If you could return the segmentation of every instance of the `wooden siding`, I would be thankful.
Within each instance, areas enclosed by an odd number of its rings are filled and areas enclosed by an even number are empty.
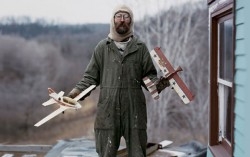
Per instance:
[[[250,152],[250,143],[249,145],[250,139],[250,1],[248,0],[237,0],[245,6],[244,10],[245,14],[244,13],[245,17],[244,18],[246,31],[245,34],[245,38],[246,42],[245,49],[247,63],[246,68],[247,66],[246,75],[246,82],[245,87],[246,85],[246,89],[245,93],[247,93],[246,96],[246,107],[244,111],[245,111],[246,115],[245,120],[246,118],[245,129],[245,135],[246,133],[245,140],[245,146],[244,144],[245,150],[244,148],[246,156],[249,156]]]
[[[207,153],[207,157],[213,157],[213,156],[210,150],[208,149]]]
[[[244,157],[245,152],[244,151],[242,147],[244,144],[244,136],[241,130],[235,129],[234,133],[235,141],[234,156],[237,157]]]
[[[250,99],[250,87],[249,83],[250,79],[250,50],[249,52],[250,46],[250,25],[249,21],[250,9],[250,1],[242,0],[235,0],[235,17],[236,33],[236,37],[235,60],[235,128],[234,135],[235,139],[234,152],[234,157],[245,157],[249,156],[250,152],[249,148],[250,134],[250,109],[249,105]]]

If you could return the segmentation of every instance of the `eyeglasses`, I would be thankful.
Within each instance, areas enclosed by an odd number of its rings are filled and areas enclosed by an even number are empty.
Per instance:
[[[114,18],[120,20],[123,18],[125,20],[129,20],[130,19],[130,15],[127,13],[119,13],[115,14]]]

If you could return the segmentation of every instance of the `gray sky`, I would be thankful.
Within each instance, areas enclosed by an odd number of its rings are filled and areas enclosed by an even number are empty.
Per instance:
[[[28,16],[33,19],[42,18],[47,20],[52,21],[63,23],[79,24],[86,23],[109,23],[110,21],[112,11],[115,6],[119,4],[124,3],[131,7],[134,12],[135,16],[135,20],[142,18],[145,14],[149,14],[153,15],[158,11],[162,9],[166,9],[172,5],[177,5],[184,1],[198,1],[196,0],[0,0],[0,18],[7,16],[12,16],[16,17],[21,16]]]

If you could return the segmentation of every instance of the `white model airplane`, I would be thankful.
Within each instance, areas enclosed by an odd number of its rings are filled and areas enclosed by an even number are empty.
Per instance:
[[[53,90],[50,88],[48,88],[50,99],[42,104],[44,106],[46,106],[54,104],[57,104],[61,107],[59,108],[44,118],[35,124],[34,126],[38,127],[45,123],[46,122],[53,118],[59,114],[63,112],[67,109],[77,109],[81,108],[81,106],[77,101],[92,90],[97,86],[95,85],[91,85],[91,86],[87,88],[87,89],[83,91],[73,99],[69,97],[63,96],[64,94],[64,92],[62,91],[58,93],[57,93]]]
[[[185,104],[187,104],[193,100],[194,99],[194,95],[192,93],[185,84],[182,80],[177,73],[177,72],[182,71],[181,67],[179,67],[175,70],[163,53],[159,47],[155,47],[150,53],[151,56],[158,66],[162,72],[164,76],[162,76],[166,78],[169,80],[170,84],[170,85],[176,92]],[[157,90],[153,90],[156,88],[152,88],[152,80],[146,81],[149,78],[144,78],[146,79],[143,79],[147,87],[149,86],[152,89],[148,88],[149,90],[149,91],[154,99],[158,99],[159,98]],[[146,82],[148,82],[150,81],[151,83],[146,84]],[[155,84],[154,86],[156,86]]]

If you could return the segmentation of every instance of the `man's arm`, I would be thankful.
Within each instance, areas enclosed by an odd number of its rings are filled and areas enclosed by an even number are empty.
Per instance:
[[[88,88],[89,86],[94,85],[98,86],[100,82],[100,59],[97,53],[98,51],[98,47],[97,47],[94,52],[88,65],[83,76],[83,77],[69,93],[67,96],[73,98],[74,98],[78,95],[84,90]],[[81,101],[83,100],[91,94],[91,92],[90,92],[84,96],[80,99]]]

